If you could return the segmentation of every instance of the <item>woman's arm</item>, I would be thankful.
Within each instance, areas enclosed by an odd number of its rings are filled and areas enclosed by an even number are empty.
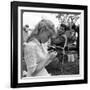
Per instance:
[[[52,62],[54,60],[55,60],[57,53],[58,52],[54,51],[50,53],[49,52],[48,62],[47,60],[46,66]]]
[[[24,48],[24,57],[26,64],[28,73],[27,76],[32,76],[32,75],[36,69],[37,65],[37,58],[35,52],[35,48],[34,48],[32,44],[32,46],[28,45],[27,44]]]
[[[29,46],[26,46],[24,50],[25,55],[24,59],[25,57],[25,61],[27,66],[28,74],[28,76],[34,76],[39,72],[47,65],[50,63],[55,56],[55,53],[51,53],[46,56],[42,57],[44,56],[40,54],[41,53],[35,48],[37,47],[30,44]],[[42,56],[40,57],[38,56],[36,52],[37,52],[38,51],[38,53]],[[39,59],[40,59],[41,59],[40,61]],[[38,59],[39,61],[38,63]]]
[[[41,71],[46,65],[47,61],[48,60],[44,60],[40,62],[39,62],[34,73],[31,75],[34,75]]]
[[[39,72],[40,71],[46,66],[50,63],[52,62],[52,59],[53,61],[56,55],[56,52],[52,52],[52,53],[48,55],[46,59],[40,61],[37,66],[35,71],[34,74]]]

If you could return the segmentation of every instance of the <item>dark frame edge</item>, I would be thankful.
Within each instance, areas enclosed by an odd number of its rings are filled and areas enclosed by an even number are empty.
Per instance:
[[[11,23],[11,76],[10,80],[11,78],[10,87],[12,88],[16,88],[18,83],[17,82],[18,78],[17,80],[17,67],[15,66],[19,65],[17,63],[17,56],[18,58],[17,49],[17,43],[18,39],[17,41],[18,36],[17,38],[17,33],[18,29],[17,31],[17,25],[14,23],[16,23],[18,18],[17,17],[17,6],[15,2],[11,2],[10,4],[12,5],[10,5],[11,9],[11,21],[10,19]],[[16,41],[15,39],[16,36]],[[16,60],[15,61],[15,59],[16,59]]]
[[[70,80],[66,81],[55,81],[49,82],[45,82],[31,83],[19,83],[16,88],[21,88],[34,87],[42,87],[45,86],[43,87],[48,86],[53,86],[66,85],[70,85],[81,84],[85,84],[87,83],[83,80]]]
[[[82,10],[86,7],[88,6],[86,5],[78,5],[68,4],[64,4],[58,3],[60,4],[56,3],[52,3],[38,2],[32,2],[28,1],[30,2],[18,1],[13,1],[14,4],[18,6],[25,6],[30,7],[28,6],[35,7],[33,6],[38,7],[52,8],[58,8],[71,9],[71,8],[76,9],[81,9]]]
[[[88,6],[85,6],[84,9],[84,82],[87,83],[88,83]]]
[[[12,61],[13,55],[13,50],[12,52],[13,43],[12,38],[13,40],[13,33],[12,35],[13,29],[12,30],[13,26],[13,23],[12,25],[13,21],[13,3],[11,1],[10,5],[11,11],[10,15],[11,13],[11,21],[10,19],[11,25],[11,41],[10,46],[11,44],[11,70],[10,68],[11,72],[10,76],[11,74],[10,80],[10,82],[11,80],[10,85],[12,89],[14,87],[13,82],[13,64],[12,66],[13,62],[13,59]]]

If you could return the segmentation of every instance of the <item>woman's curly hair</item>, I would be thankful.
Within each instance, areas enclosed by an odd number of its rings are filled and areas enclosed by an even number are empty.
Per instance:
[[[42,31],[48,30],[49,34],[50,32],[50,37],[52,37],[55,33],[55,28],[53,23],[49,20],[44,19],[42,20],[36,25],[34,30],[32,32],[30,36],[28,37],[27,42],[28,42],[34,38],[40,34],[38,33],[44,32]]]

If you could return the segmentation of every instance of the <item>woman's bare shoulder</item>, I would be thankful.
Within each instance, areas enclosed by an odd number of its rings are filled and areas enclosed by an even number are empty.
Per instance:
[[[25,41],[24,46],[30,46],[33,47],[31,46],[35,47],[36,45],[36,43],[32,41],[31,41],[27,43]]]
[[[31,42],[25,43],[24,44],[24,49],[28,49],[26,50],[30,49],[35,50],[33,49],[37,48],[36,42],[35,44],[32,40]]]

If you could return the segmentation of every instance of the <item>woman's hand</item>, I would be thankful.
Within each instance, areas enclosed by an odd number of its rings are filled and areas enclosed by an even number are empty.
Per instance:
[[[47,61],[45,65],[46,66],[54,60],[55,60],[57,53],[58,52],[52,51],[54,52],[50,52],[48,55],[48,59],[45,61]]]
[[[56,57],[57,53],[58,52],[52,51],[54,52],[49,53],[49,60],[52,60]]]

